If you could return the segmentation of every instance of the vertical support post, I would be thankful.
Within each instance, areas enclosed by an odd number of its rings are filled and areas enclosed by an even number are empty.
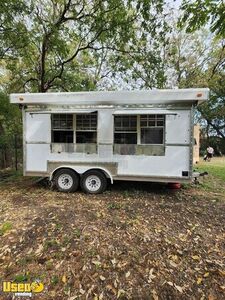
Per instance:
[[[141,143],[141,134],[140,119],[140,115],[137,115],[137,145],[140,145]]]
[[[23,174],[25,177],[26,169],[26,156],[27,158],[26,151],[26,116],[27,118],[25,108],[23,105],[22,110],[22,114],[23,130]]]
[[[193,152],[194,136],[193,134],[194,130],[194,109],[193,104],[190,111],[190,142],[189,159],[189,170],[190,178],[192,178],[193,172]]]
[[[15,158],[15,166],[16,172],[18,169],[18,153],[17,149],[18,151],[17,146],[17,134],[15,134],[14,137],[14,144]]]
[[[74,112],[73,117],[73,152],[76,152],[76,115]]]

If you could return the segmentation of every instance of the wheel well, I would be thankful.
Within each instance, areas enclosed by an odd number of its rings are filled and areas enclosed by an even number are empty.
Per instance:
[[[50,178],[53,179],[54,179],[55,174],[59,171],[63,169],[66,169],[72,171],[79,176],[80,174],[75,171],[74,169],[67,167],[60,167],[56,169],[55,169],[51,175]]]
[[[91,168],[93,169],[89,169],[82,174],[80,175],[83,175],[91,171],[98,171],[102,173],[103,173],[106,178],[110,178],[109,175],[110,174],[106,174],[108,173],[103,170],[104,169],[95,168]]]

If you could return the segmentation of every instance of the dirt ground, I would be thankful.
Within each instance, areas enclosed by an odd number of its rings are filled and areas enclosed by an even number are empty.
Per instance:
[[[165,185],[127,182],[117,182],[101,195],[86,195],[80,191],[70,194],[56,192],[30,178],[18,178],[1,183],[0,188],[0,281],[31,282],[38,278],[44,285],[44,291],[40,294],[36,294],[31,298],[44,300],[59,299],[92,299],[96,300],[107,299],[199,299],[218,300],[225,299],[225,182],[209,176],[199,186],[189,185],[177,191],[168,190]],[[0,293],[0,299],[12,299],[12,294]],[[208,180],[218,188],[212,189],[207,187]]]

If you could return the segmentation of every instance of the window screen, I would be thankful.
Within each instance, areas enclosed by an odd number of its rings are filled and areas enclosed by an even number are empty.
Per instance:
[[[114,143],[117,144],[137,144],[137,116],[115,116],[114,119]]]
[[[52,117],[52,129],[55,130],[60,130],[64,129],[69,130],[73,130],[73,115],[71,114],[53,114]]]
[[[164,132],[165,120],[165,116],[163,115],[141,115],[140,118],[141,141],[141,144],[163,144],[164,142]]]
[[[97,113],[93,113],[89,114],[80,114],[76,115],[76,143],[97,143]]]
[[[52,142],[55,143],[73,143],[73,115],[71,114],[53,114],[52,117]]]

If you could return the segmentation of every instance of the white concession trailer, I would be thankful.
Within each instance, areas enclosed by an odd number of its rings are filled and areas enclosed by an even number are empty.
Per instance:
[[[94,193],[99,193],[105,190],[108,178],[112,184],[114,180],[148,181],[155,182],[190,182],[192,178],[193,146],[194,142],[193,133],[193,111],[195,106],[208,99],[209,89],[177,89],[173,90],[121,91],[72,92],[68,93],[38,93],[10,94],[11,103],[19,104],[23,113],[24,175],[48,177],[60,191],[74,192],[80,185],[85,192]]]

